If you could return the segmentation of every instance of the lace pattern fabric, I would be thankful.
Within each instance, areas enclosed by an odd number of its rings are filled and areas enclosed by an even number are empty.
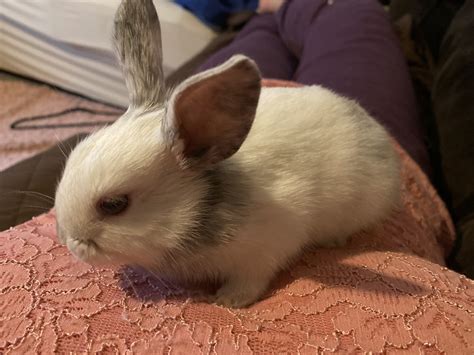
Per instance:
[[[339,249],[315,249],[306,251],[292,267],[280,274],[263,300],[246,309],[233,310],[193,300],[191,290],[164,282],[149,274],[128,268],[98,269],[77,261],[56,239],[54,210],[0,234],[0,353],[10,354],[41,353],[97,353],[144,354],[151,353],[194,354],[301,353],[429,353],[474,354],[474,282],[446,268],[443,261],[454,239],[454,230],[447,211],[426,177],[402,149],[398,148],[402,159],[403,208],[380,226],[353,236],[346,247]]]

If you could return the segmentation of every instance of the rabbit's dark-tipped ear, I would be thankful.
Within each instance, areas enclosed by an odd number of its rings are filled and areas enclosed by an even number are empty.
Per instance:
[[[162,65],[162,54],[161,33],[159,20],[152,0],[123,0],[116,13],[114,27],[114,42],[119,60],[121,64],[129,94],[131,106],[135,107],[144,106],[151,107],[163,101],[165,92]]]
[[[245,56],[238,55],[233,57],[223,64],[217,67],[194,76],[179,85],[172,95],[167,108],[167,112],[163,124],[165,136],[171,144],[174,151],[187,162],[198,162],[202,164],[212,164],[227,158],[237,152],[250,130],[255,116],[261,88],[261,80],[260,73],[255,63]]]

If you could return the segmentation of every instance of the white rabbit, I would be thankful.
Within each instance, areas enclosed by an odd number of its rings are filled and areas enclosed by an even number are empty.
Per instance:
[[[115,40],[132,102],[127,112],[113,124],[90,136],[78,145],[70,155],[57,190],[56,205],[58,236],[78,258],[90,263],[116,262],[142,266],[163,275],[190,280],[222,280],[222,286],[215,296],[215,303],[233,307],[242,307],[257,301],[266,290],[272,278],[308,245],[332,246],[344,244],[349,235],[382,221],[399,201],[399,161],[387,132],[356,103],[318,86],[298,88],[261,88],[260,74],[254,62],[243,56],[235,56],[220,66],[189,78],[168,95],[163,85],[159,21],[151,0],[124,0],[117,12],[115,26]]]

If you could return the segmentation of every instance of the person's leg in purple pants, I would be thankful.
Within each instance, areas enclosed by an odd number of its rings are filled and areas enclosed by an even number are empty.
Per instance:
[[[246,55],[256,61],[264,77],[269,78],[285,80],[290,80],[294,74],[298,63],[298,59],[288,51],[279,34],[277,23],[273,14],[262,14],[252,18],[248,25],[243,28],[237,35],[234,41],[210,57],[198,71],[210,68],[222,63],[237,53]]]
[[[423,132],[417,111],[415,97],[401,49],[393,32],[387,15],[376,0],[290,0],[274,16],[256,16],[250,21],[239,36],[227,47],[210,58],[200,69],[201,70],[220,64],[234,54],[241,53],[247,55],[256,61],[265,78],[290,79],[306,85],[321,85],[338,93],[356,100],[380,122],[384,125],[426,172],[430,172],[428,154],[424,142]],[[269,29],[265,35],[256,36],[263,29]],[[297,58],[296,66],[292,65],[292,58]],[[294,71],[288,77],[287,72],[293,67]]]

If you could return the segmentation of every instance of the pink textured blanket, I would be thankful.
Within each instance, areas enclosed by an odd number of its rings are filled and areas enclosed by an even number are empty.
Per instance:
[[[128,269],[96,269],[77,261],[56,241],[54,213],[43,215],[13,229],[0,233],[0,352],[25,353],[113,352],[123,354],[171,353],[175,354],[288,353],[313,354],[319,352],[353,353],[366,352],[474,354],[474,282],[445,268],[443,260],[454,239],[453,227],[446,209],[425,176],[405,152],[399,149],[402,159],[403,209],[374,230],[354,235],[346,248],[308,251],[286,272],[281,273],[265,299],[247,309],[232,310],[209,304],[193,301],[186,290],[177,285],[166,285],[154,277]]]
[[[80,132],[90,132],[98,127],[65,127],[63,125],[83,123],[94,121],[103,122],[109,121],[119,116],[120,110],[56,90],[46,85],[34,84],[27,81],[2,79],[0,85],[0,171],[20,161],[49,148],[60,141]],[[118,113],[114,116],[99,114],[93,114],[81,111],[68,113],[56,117],[24,122],[18,127],[30,127],[30,129],[12,129],[11,125],[21,119],[56,114],[76,108],[85,108],[93,111]],[[52,128],[33,129],[40,125],[52,125]]]

